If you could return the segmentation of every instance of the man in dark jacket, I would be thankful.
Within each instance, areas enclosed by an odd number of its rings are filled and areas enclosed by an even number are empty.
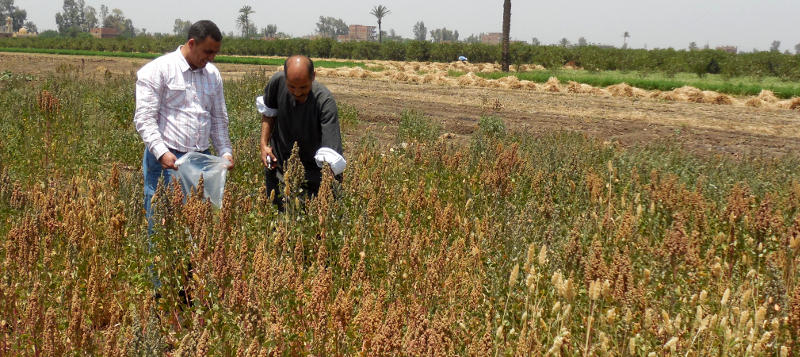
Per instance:
[[[275,191],[275,203],[279,209],[283,209],[279,186],[283,176],[284,163],[289,159],[293,145],[297,143],[299,150],[299,157],[305,170],[305,181],[303,188],[306,193],[314,195],[318,192],[322,177],[321,168],[326,161],[337,176],[344,170],[345,161],[342,155],[342,147],[337,105],[330,91],[323,85],[316,81],[313,63],[308,57],[297,55],[288,58],[285,63],[284,70],[273,75],[270,79],[264,91],[264,96],[257,99],[257,106],[262,115],[260,145],[262,162],[265,167],[266,185],[267,193]]]

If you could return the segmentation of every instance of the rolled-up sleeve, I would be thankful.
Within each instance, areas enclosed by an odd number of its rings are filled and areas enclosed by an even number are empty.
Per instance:
[[[223,85],[221,77],[217,76],[217,81],[216,92],[214,96],[214,100],[211,111],[211,138],[215,149],[218,155],[221,156],[227,154],[233,155],[233,153],[229,135],[229,120],[225,100]]]
[[[162,87],[159,80],[157,72],[142,70],[137,74],[136,91],[136,107],[134,117],[135,128],[141,137],[147,148],[158,160],[168,149],[159,131],[158,124],[158,113],[160,104]]]

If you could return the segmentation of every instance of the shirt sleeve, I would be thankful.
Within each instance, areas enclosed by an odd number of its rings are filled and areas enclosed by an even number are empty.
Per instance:
[[[159,72],[143,69],[138,73],[136,85],[136,107],[133,120],[137,131],[148,149],[158,160],[168,149],[159,131],[158,124],[158,112],[162,95],[162,87]]]
[[[342,154],[342,147],[340,129],[338,118],[338,109],[335,100],[332,96],[327,96],[321,103],[320,123],[321,129],[321,147],[328,147],[336,151],[337,153]]]
[[[215,149],[218,155],[222,156],[226,154],[232,155],[232,147],[229,136],[229,119],[226,106],[222,78],[217,74],[216,78],[217,84],[217,89],[214,96],[214,101],[211,110],[211,138]]]
[[[278,98],[279,86],[280,82],[279,79],[280,73],[279,73],[272,76],[264,90],[264,103],[267,107],[264,115],[269,117],[273,117],[277,116],[278,112]]]

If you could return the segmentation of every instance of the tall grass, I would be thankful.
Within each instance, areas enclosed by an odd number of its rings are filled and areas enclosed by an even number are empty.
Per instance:
[[[693,156],[668,143],[621,149],[575,133],[557,132],[539,136],[508,130],[499,117],[484,117],[467,148],[431,139],[436,119],[405,111],[400,126],[422,130],[399,131],[398,141],[426,137],[389,150],[354,139],[358,123],[345,131],[349,166],[339,190],[327,174],[319,194],[303,209],[278,214],[263,191],[257,144],[258,121],[251,102],[266,80],[256,75],[225,84],[237,167],[230,175],[222,210],[215,210],[197,195],[183,203],[181,191],[161,187],[155,198],[157,224],[153,251],[148,253],[142,207],[141,144],[130,123],[134,79],[130,75],[90,81],[68,71],[37,82],[11,76],[0,84],[0,221],[0,354],[88,354],[125,355],[139,352],[206,355],[259,354],[321,355],[382,354],[425,355],[601,355],[789,355],[797,351],[800,304],[797,265],[800,248],[800,190],[796,158],[731,160]],[[147,272],[150,265],[161,274],[162,297],[155,301]],[[194,306],[181,305],[178,290],[191,291]]]

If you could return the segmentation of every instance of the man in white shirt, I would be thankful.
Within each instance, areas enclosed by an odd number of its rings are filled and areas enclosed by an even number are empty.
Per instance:
[[[145,143],[143,159],[144,191],[144,206],[150,231],[152,211],[151,202],[159,181],[163,177],[165,182],[170,182],[177,158],[190,151],[209,153],[210,140],[213,144],[217,155],[225,157],[230,163],[229,168],[233,167],[234,162],[228,128],[228,118],[224,96],[222,79],[219,70],[211,63],[221,47],[222,36],[217,26],[211,21],[203,20],[193,24],[189,30],[187,42],[175,51],[157,58],[140,69],[137,74],[136,95],[135,127]]]

